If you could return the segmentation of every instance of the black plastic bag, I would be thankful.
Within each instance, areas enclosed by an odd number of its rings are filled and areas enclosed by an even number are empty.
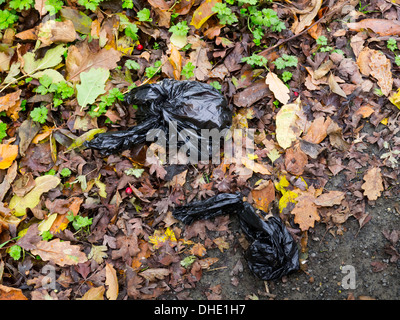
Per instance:
[[[173,216],[186,224],[190,224],[196,220],[209,219],[222,214],[230,214],[235,212],[238,214],[241,227],[250,243],[249,247],[246,251],[244,255],[249,267],[254,274],[263,280],[279,279],[283,276],[299,269],[299,256],[297,244],[289,232],[279,218],[273,216],[265,220],[260,217],[266,216],[263,211],[257,210],[247,202],[243,202],[241,194],[219,194],[203,201],[194,202],[174,209]]]
[[[194,81],[179,81],[166,79],[154,84],[148,84],[134,88],[125,95],[125,102],[130,105],[138,105],[136,116],[138,125],[130,128],[125,131],[110,132],[99,134],[90,141],[85,143],[86,147],[96,149],[105,155],[116,153],[131,148],[135,145],[145,143],[147,133],[152,129],[160,129],[168,135],[168,142],[176,140],[178,146],[189,142],[180,140],[173,134],[179,134],[184,129],[193,129],[197,135],[194,140],[198,151],[202,138],[201,129],[216,129],[221,130],[229,128],[232,122],[232,112],[225,98],[218,90],[207,84]],[[172,125],[174,130],[169,130]]]

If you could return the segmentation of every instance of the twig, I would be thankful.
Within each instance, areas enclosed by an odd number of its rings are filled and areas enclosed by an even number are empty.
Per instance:
[[[305,29],[299,33],[288,38],[280,42],[279,42],[273,46],[266,49],[260,52],[259,55],[263,55],[272,50],[280,46],[285,43],[290,41],[302,35],[312,28],[316,25],[320,23],[325,19],[334,14],[342,8],[342,6],[341,6],[330,12],[329,12],[318,20]],[[348,3],[350,1],[347,1],[347,2],[343,4],[344,5]]]

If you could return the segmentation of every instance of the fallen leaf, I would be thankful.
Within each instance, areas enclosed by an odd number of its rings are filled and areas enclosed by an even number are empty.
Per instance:
[[[199,257],[203,257],[206,253],[207,252],[205,247],[200,243],[196,243],[190,250],[190,254],[195,255]]]
[[[378,84],[382,91],[385,96],[388,96],[392,90],[393,82],[390,59],[387,58],[383,52],[377,50],[374,50],[371,56],[371,62],[368,64],[371,68],[371,75],[376,79]]]
[[[314,202],[315,198],[312,192],[313,188],[310,188],[308,192],[300,195],[296,199],[297,203],[296,203],[294,208],[291,213],[295,216],[294,221],[295,223],[299,224],[300,230],[305,231],[309,229],[309,228],[313,228],[316,221],[320,221],[320,217],[317,208],[316,204]]]
[[[318,144],[324,140],[327,135],[327,129],[332,121],[330,117],[329,116],[326,120],[325,117],[321,116],[321,117],[316,118],[311,124],[307,131],[306,135],[304,136],[303,137],[303,141],[304,140],[311,143]]]
[[[381,36],[385,36],[400,35],[400,22],[396,20],[376,19],[364,19],[358,22],[347,23],[347,27],[352,31],[361,31],[364,29],[370,29]]]
[[[299,112],[301,107],[301,102],[299,97],[294,103],[283,105],[280,109],[276,116],[276,138],[279,145],[284,149],[286,149],[290,147],[294,141],[296,141],[300,134],[302,130],[296,125],[296,121],[298,118],[297,112]]]
[[[80,33],[85,34],[87,35],[91,33],[91,29],[92,19],[83,12],[80,10],[74,9],[70,7],[63,7],[60,11],[60,15],[63,21],[64,20],[71,20],[74,25],[75,30]]]
[[[313,5],[312,9],[308,12],[300,15],[299,20],[299,22],[296,26],[294,23],[294,28],[291,30],[295,33],[293,34],[298,34],[304,30],[307,27],[312,24],[313,20],[317,15],[322,5],[323,0],[316,0],[311,2]]]
[[[179,80],[181,76],[182,66],[182,57],[178,49],[171,43],[171,53],[169,59],[170,62],[173,68],[173,73],[175,80]]]
[[[139,275],[150,281],[156,281],[157,279],[161,280],[163,279],[170,274],[170,270],[169,269],[161,268],[149,268],[151,269],[147,269],[139,273]]]
[[[35,0],[35,4],[34,6],[35,8],[39,13],[41,17],[45,15],[47,12],[46,7],[45,9],[45,4],[46,0]]]
[[[266,77],[265,82],[269,87],[269,89],[273,92],[276,99],[283,104],[287,104],[287,103],[290,99],[290,94],[289,96],[290,91],[289,89],[283,82],[275,73],[271,72],[269,72]]]
[[[251,192],[255,207],[265,212],[269,212],[269,207],[271,203],[275,200],[275,188],[273,182],[270,180],[268,180],[258,186],[254,189]]]
[[[121,57],[121,53],[118,51],[112,48],[108,50],[104,48],[96,52],[91,51],[87,42],[81,42],[76,45],[71,45],[68,49],[68,54],[66,60],[67,80],[74,82],[80,81],[80,76],[82,72],[86,72],[93,68],[100,68],[109,70],[117,67],[117,63]]]
[[[209,60],[207,53],[209,50],[207,46],[205,41],[201,40],[201,38],[196,36],[188,36],[188,42],[192,44],[191,48],[193,51],[189,54],[190,60],[195,67],[196,67],[194,71],[195,77],[198,81],[203,81],[208,79],[208,75],[211,69],[212,69],[212,65]]]
[[[342,97],[347,98],[347,96],[345,92],[343,90],[339,85],[335,79],[332,73],[331,73],[328,79],[328,82],[330,89],[332,92],[337,94]]]
[[[0,202],[3,201],[4,198],[10,187],[17,175],[17,172],[18,166],[17,162],[13,162],[13,164],[8,168],[7,173],[4,177],[4,178],[1,184],[0,185]]]
[[[81,298],[77,300],[104,300],[104,296],[105,288],[102,286],[98,287],[93,287],[88,290]]]
[[[192,25],[197,29],[198,29],[213,15],[217,13],[211,10],[215,5],[216,3],[220,3],[223,1],[221,0],[206,0],[208,1],[203,1],[201,5],[194,11],[192,19],[190,25]]]
[[[62,267],[66,265],[76,265],[87,261],[87,258],[84,252],[80,251],[80,247],[77,245],[71,245],[69,241],[65,241],[61,242],[57,237],[56,239],[48,241],[41,241],[36,244],[36,249],[31,250],[32,254],[40,256],[42,260],[46,261],[50,261]]]
[[[61,21],[63,22],[53,20],[49,20],[44,23],[40,24],[37,32],[38,40],[42,42],[42,46],[48,46],[54,43],[64,43],[73,42],[76,38],[76,34],[73,22],[69,20]]]
[[[299,176],[303,174],[305,167],[308,163],[308,158],[306,154],[302,151],[298,144],[296,146],[290,147],[290,148],[286,150],[285,157],[285,167],[288,172],[294,175]]]
[[[43,176],[35,178],[35,187],[23,197],[21,197],[14,195],[11,199],[9,204],[9,208],[14,210],[14,214],[17,216],[22,216],[26,214],[26,209],[29,208],[31,209],[37,206],[40,201],[40,198],[42,194],[58,186],[61,180],[57,177],[52,175],[47,175]]]
[[[241,158],[241,163],[247,168],[253,171],[254,172],[259,173],[263,175],[270,175],[271,173],[266,166],[255,161],[250,159],[246,156]]]
[[[314,202],[317,206],[328,207],[330,207],[336,205],[340,205],[345,196],[345,192],[337,191],[328,191],[330,192],[321,195],[316,198]]]
[[[4,286],[5,285],[0,284],[0,300],[28,300],[28,298],[23,294],[21,289]]]
[[[374,168],[369,169],[365,175],[364,175],[363,179],[365,182],[361,187],[364,191],[364,195],[370,200],[377,200],[377,198],[381,195],[381,191],[383,191],[384,190],[382,177],[380,173],[381,169],[377,167],[372,167]]]
[[[105,268],[106,272],[106,278],[105,283],[108,287],[108,288],[106,292],[106,297],[110,300],[116,300],[118,296],[119,290],[118,280],[117,276],[116,271],[112,265],[107,263]]]
[[[101,128],[99,129],[93,129],[83,134],[74,140],[74,141],[68,148],[68,150],[71,150],[82,146],[85,141],[89,141],[93,139],[96,134],[107,132],[105,128]]]
[[[32,76],[37,72],[41,70],[50,68],[54,67],[60,63],[63,58],[63,54],[67,51],[66,45],[62,44],[48,50],[43,58],[36,60],[35,57],[35,53],[31,52],[27,52],[23,57],[24,63],[23,68],[26,73]]]
[[[227,242],[225,237],[219,237],[214,239],[213,238],[213,242],[217,245],[218,249],[222,252],[225,250],[229,249],[229,243]]]
[[[18,145],[0,144],[0,169],[6,169],[10,167],[18,155]]]
[[[89,71],[80,73],[81,83],[76,85],[77,93],[77,100],[82,109],[88,105],[94,103],[99,95],[105,93],[105,84],[108,79],[110,74],[109,70],[102,68],[91,68]]]

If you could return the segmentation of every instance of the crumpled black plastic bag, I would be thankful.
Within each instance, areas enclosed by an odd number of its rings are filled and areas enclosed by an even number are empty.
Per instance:
[[[225,193],[226,194],[219,194],[203,201],[194,202],[187,205],[175,208],[173,212],[173,216],[186,224],[190,224],[195,220],[209,219],[222,214],[230,214],[235,212],[238,214],[241,227],[250,243],[249,247],[246,251],[244,255],[250,269],[256,276],[263,280],[270,280],[277,279],[299,269],[299,256],[297,244],[287,229],[279,218],[272,216],[266,222],[258,215],[265,216],[264,212],[253,208],[249,203],[242,201],[242,195]]]
[[[137,144],[142,144],[146,142],[146,134],[152,129],[162,129],[166,134],[173,135],[169,130],[169,125],[176,123],[175,129],[178,133],[183,129],[193,129],[197,134],[199,147],[201,139],[201,129],[217,129],[221,130],[229,128],[232,122],[232,112],[225,97],[219,91],[207,84],[195,81],[178,81],[170,79],[166,79],[157,83],[140,86],[133,89],[125,95],[125,102],[130,105],[138,105],[136,116],[138,125],[130,128],[125,131],[108,132],[96,135],[91,141],[85,142],[85,146],[91,148],[99,150],[102,154],[107,155],[123,151],[129,149]],[[167,137],[167,141],[180,140],[173,136]],[[182,145],[186,141],[180,141],[177,146]]]

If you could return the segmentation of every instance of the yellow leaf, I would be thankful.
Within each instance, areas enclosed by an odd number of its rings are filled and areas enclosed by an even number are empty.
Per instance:
[[[38,229],[40,233],[41,234],[46,231],[49,231],[58,215],[59,214],[56,213],[49,215],[48,218],[40,222],[38,226]]]
[[[390,118],[387,117],[383,119],[382,119],[380,123],[384,124],[382,125],[387,125],[388,123],[388,119]]]
[[[286,189],[290,184],[286,177],[287,176],[283,176],[279,179],[281,180],[277,183],[275,183],[275,188],[280,192],[283,194],[286,192]]]
[[[400,89],[399,87],[398,91],[389,97],[390,102],[396,106],[396,107],[400,109]]]
[[[106,198],[107,196],[107,194],[105,190],[106,189],[106,185],[102,182],[100,180],[101,175],[99,175],[97,179],[95,179],[94,183],[95,183],[99,190],[98,193],[102,198]]]
[[[32,142],[36,144],[50,136],[54,127],[44,126],[43,127],[43,132],[36,135],[32,141]]]
[[[220,3],[223,1],[221,0],[205,0],[195,11],[192,20],[190,24],[194,26],[195,26],[196,29],[199,29],[211,16],[215,14],[212,10],[216,3]]]
[[[0,169],[5,169],[9,168],[18,155],[18,145],[14,145],[0,144]]]
[[[177,242],[177,240],[173,230],[168,227],[165,232],[164,232],[160,230],[156,230],[153,235],[154,236],[149,236],[149,243],[153,244],[154,248],[156,248],[156,249],[162,246],[166,241]]]
[[[295,203],[297,202],[296,199],[298,196],[298,195],[296,192],[292,191],[289,190],[284,193],[279,201],[279,211],[282,212],[284,208],[286,208],[289,203]]]

